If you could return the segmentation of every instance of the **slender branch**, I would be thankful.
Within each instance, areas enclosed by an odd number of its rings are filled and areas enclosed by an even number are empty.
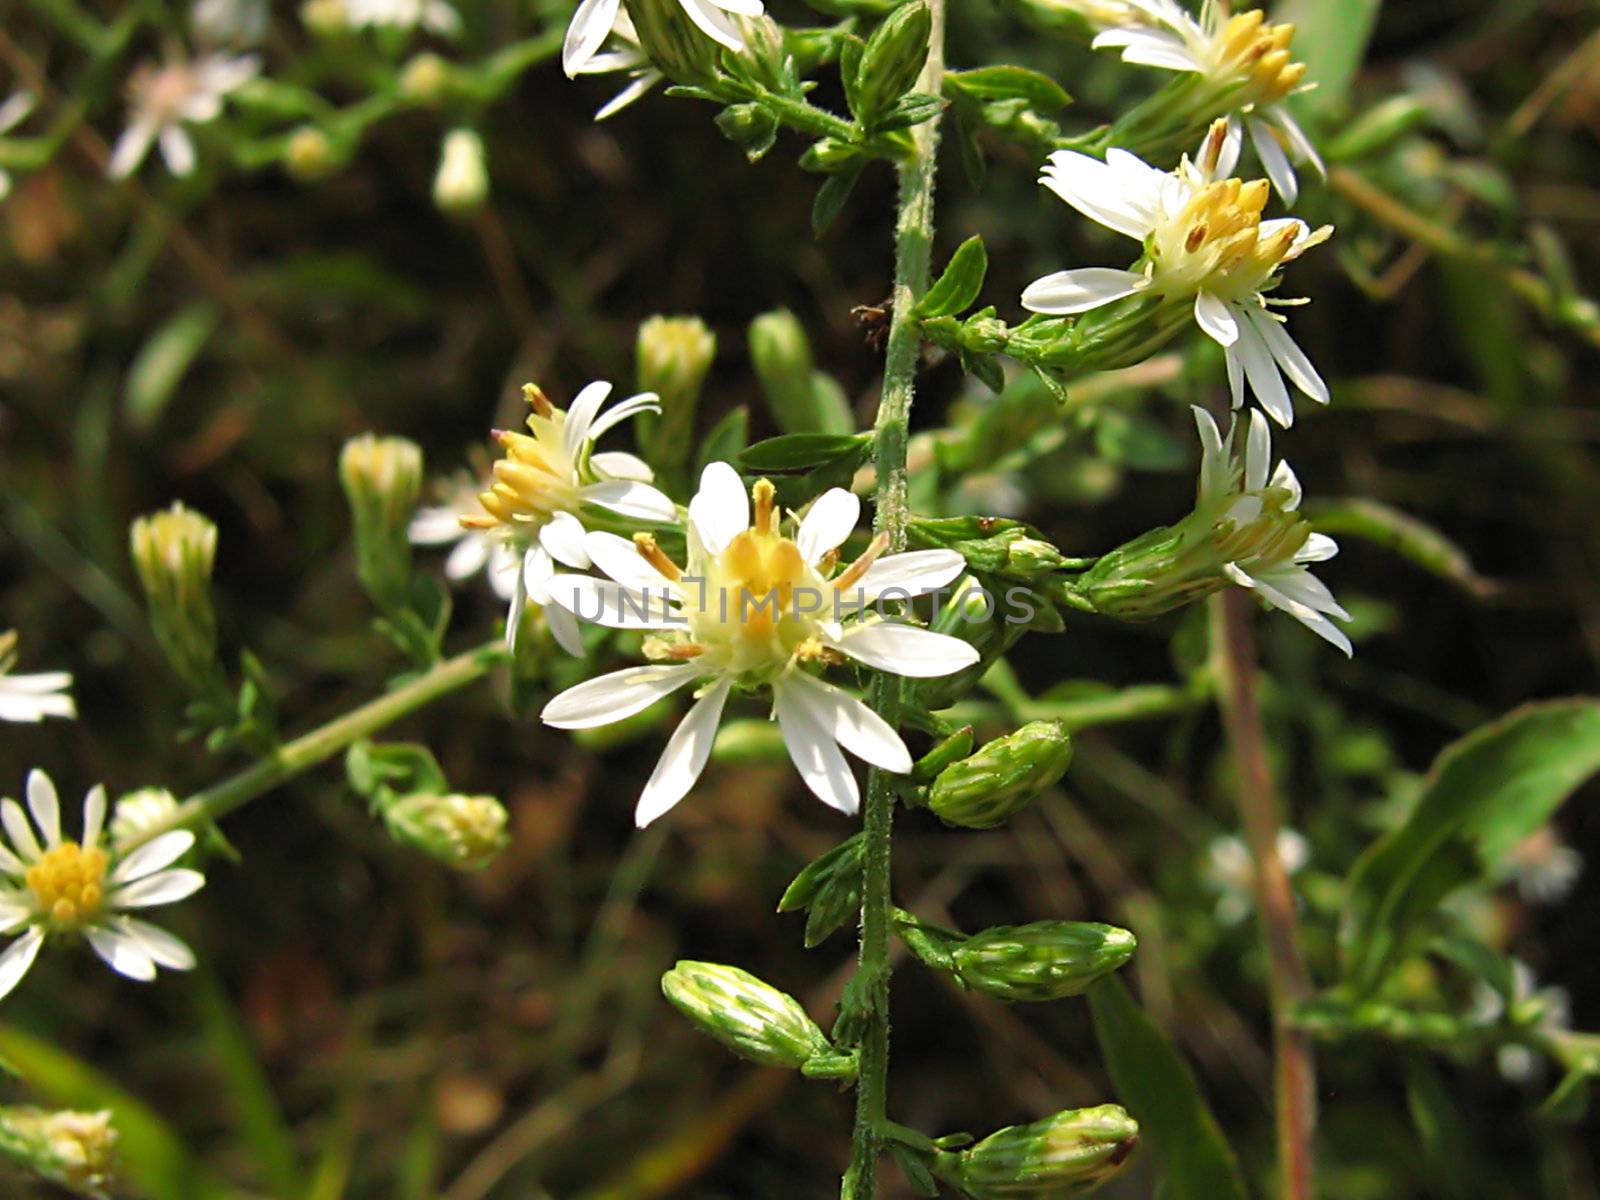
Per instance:
[[[1257,698],[1256,652],[1251,631],[1252,604],[1242,591],[1230,589],[1210,599],[1213,668],[1218,680],[1218,696],[1237,777],[1237,804],[1254,867],[1253,876],[1260,927],[1268,959],[1270,997],[1273,1019],[1278,1147],[1281,1175],[1279,1196],[1284,1200],[1313,1200],[1313,1141],[1316,1118],[1316,1085],[1312,1036],[1292,1023],[1294,1008],[1312,993],[1299,945],[1295,903],[1287,871],[1278,852],[1279,802],[1271,773]]]
[[[502,644],[498,639],[438,664],[405,685],[344,714],[286,744],[235,775],[184,800],[178,807],[121,848],[125,853],[167,831],[216,820],[330,758],[363,737],[368,736],[440,698],[482,678],[502,657]]]
[[[938,117],[914,129],[915,155],[901,167],[892,312],[881,398],[875,426],[876,530],[887,536],[893,552],[904,548],[909,519],[906,462],[909,422],[921,345],[920,327],[912,311],[929,284],[938,134]],[[851,1163],[841,1191],[846,1200],[872,1200],[876,1194],[875,1169],[886,1123],[889,1019],[889,936],[892,908],[890,880],[892,824],[896,797],[891,777],[875,767],[869,774],[864,819],[865,855],[857,998],[865,1003]],[[932,21],[928,56],[917,90],[939,95],[943,76],[944,0],[928,0]],[[899,677],[884,673],[874,688],[875,709],[891,724],[897,723],[902,694]]]

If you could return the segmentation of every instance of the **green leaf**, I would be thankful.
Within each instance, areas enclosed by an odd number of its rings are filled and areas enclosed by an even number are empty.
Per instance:
[[[829,228],[841,212],[860,176],[861,167],[857,166],[829,176],[819,188],[813,205],[812,216],[813,234],[819,237]]]
[[[869,434],[792,433],[767,439],[749,447],[738,456],[738,467],[747,472],[779,472],[811,469],[857,453],[872,439]]]
[[[125,381],[124,406],[130,422],[138,429],[147,429],[154,425],[200,351],[216,329],[218,322],[216,311],[209,303],[201,302],[188,307],[162,324],[141,348],[130,367]]]
[[[749,419],[746,406],[739,406],[725,414],[712,428],[703,441],[696,462],[697,475],[711,462],[734,460],[743,452],[747,443]]]
[[[1071,103],[1071,96],[1053,80],[1043,74],[1017,66],[997,65],[964,71],[948,72],[944,79],[944,88],[985,101],[1022,100],[1041,113],[1055,112]]]
[[[1321,0],[1283,0],[1272,10],[1274,22],[1292,22],[1298,27],[1291,47],[1295,58],[1307,64],[1306,81],[1317,86],[1295,96],[1291,103],[1297,111],[1312,117],[1323,117],[1343,109],[1374,29],[1382,0],[1340,0],[1339,4]]]
[[[1167,429],[1148,417],[1118,409],[1104,409],[1099,412],[1095,427],[1095,447],[1100,456],[1115,464],[1145,471],[1168,472],[1183,469],[1188,464],[1188,451]]]
[[[1096,1035],[1121,1101],[1139,1123],[1142,1135],[1148,1139],[1164,1179],[1164,1194],[1174,1200],[1248,1200],[1238,1163],[1200,1091],[1192,1071],[1119,980],[1108,977],[1088,990]]]
[[[1583,1120],[1588,1110],[1588,1092],[1593,1073],[1580,1065],[1569,1071],[1539,1107],[1539,1114],[1549,1120],[1564,1124],[1575,1124]]]
[[[1600,768],[1600,700],[1578,698],[1526,706],[1452,744],[1436,759],[1415,808],[1406,823],[1377,842],[1358,861],[1352,873],[1341,932],[1347,982],[1361,995],[1370,994],[1414,945],[1427,920],[1444,898],[1462,886],[1487,877],[1500,858],[1545,822],[1568,795]]]
[[[964,311],[974,303],[980,293],[987,270],[987,253],[981,236],[973,235],[958,247],[944,271],[915,307],[915,316],[926,318],[953,316]]]

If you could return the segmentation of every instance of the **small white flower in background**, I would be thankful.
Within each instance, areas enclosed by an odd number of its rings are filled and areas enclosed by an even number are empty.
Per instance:
[[[1582,872],[1584,864],[1583,855],[1575,848],[1565,843],[1553,826],[1544,825],[1512,848],[1506,859],[1511,878],[1524,901],[1539,904],[1556,904],[1571,892]]]
[[[138,168],[153,142],[158,142],[165,164],[174,175],[187,176],[196,167],[196,150],[185,125],[207,124],[221,114],[224,97],[255,77],[261,64],[254,54],[234,56],[215,52],[193,60],[178,58],[159,66],[146,62],[135,69],[128,82],[129,108],[128,125],[114,146],[107,171],[112,178],[125,178]]]
[[[48,717],[72,718],[76,716],[75,704],[68,690],[73,682],[71,674],[66,672],[50,672],[31,674],[11,674],[16,661],[17,632],[9,631],[0,635],[0,721],[36,723]]]
[[[345,23],[352,28],[392,28],[408,30],[420,27],[438,35],[449,36],[460,30],[460,17],[455,8],[444,0],[342,0]]]
[[[1232,581],[1255,592],[1269,607],[1281,609],[1348,655],[1354,652],[1349,638],[1329,618],[1350,619],[1328,588],[1311,574],[1308,564],[1325,561],[1337,554],[1337,543],[1326,535],[1309,531],[1303,521],[1266,523],[1266,545],[1250,534],[1265,515],[1297,513],[1303,495],[1299,481],[1285,460],[1271,471],[1271,435],[1267,423],[1258,411],[1252,411],[1241,463],[1232,449],[1237,420],[1225,438],[1209,414],[1197,407],[1193,410],[1203,448],[1196,511],[1210,507],[1221,511],[1217,521],[1243,533],[1236,557],[1221,568]]]
[[[1479,981],[1475,989],[1470,1016],[1477,1024],[1489,1027],[1509,1024],[1519,1028],[1558,1031],[1570,1030],[1572,1023],[1571,996],[1567,989],[1557,986],[1541,988],[1534,970],[1519,959],[1512,959],[1511,995],[1509,999],[1486,982]],[[1542,1061],[1539,1055],[1526,1045],[1508,1044],[1497,1049],[1497,1067],[1507,1080],[1516,1083],[1533,1083],[1540,1077]]]
[[[31,967],[47,937],[82,935],[109,967],[130,978],[148,982],[160,967],[187,971],[196,964],[188,945],[163,929],[128,915],[131,911],[176,902],[194,894],[205,882],[200,872],[171,866],[194,846],[194,835],[183,829],[161,834],[126,854],[99,846],[107,807],[104,787],[91,788],[84,803],[82,841],[63,839],[58,798],[54,784],[42,770],[32,770],[25,781],[30,818],[13,798],[0,801],[0,819],[10,845],[0,844],[0,934],[18,935],[0,955],[0,998],[12,991]]]
[[[266,36],[270,15],[269,0],[195,0],[190,9],[190,28],[199,43],[216,46],[233,45],[245,46],[259,43]]]
[[[1145,19],[1130,0],[1036,0],[1040,8],[1060,10],[1078,15],[1093,26],[1103,29],[1137,24]]]
[[[516,589],[516,575],[519,559],[508,541],[482,529],[463,527],[462,519],[481,511],[478,500],[481,485],[469,475],[462,474],[453,482],[445,499],[441,504],[420,507],[411,522],[408,535],[413,544],[427,546],[453,546],[443,566],[446,578],[456,584],[484,571],[492,590],[503,600],[510,601]]]
[[[469,212],[482,206],[489,194],[490,186],[484,143],[476,131],[469,129],[455,129],[446,135],[441,145],[441,155],[433,186],[433,195],[436,206],[446,212]]]
[[[1234,407],[1243,404],[1245,382],[1269,414],[1285,428],[1293,423],[1294,411],[1284,378],[1317,403],[1328,403],[1328,387],[1269,306],[1291,302],[1266,299],[1282,266],[1331,235],[1331,226],[1313,231],[1298,218],[1260,219],[1268,196],[1268,182],[1213,178],[1224,159],[1225,130],[1219,123],[1208,138],[1198,167],[1186,159],[1174,173],[1158,171],[1127,151],[1111,149],[1104,162],[1074,151],[1054,151],[1043,171],[1040,182],[1084,216],[1143,243],[1145,254],[1132,270],[1091,267],[1057,272],[1034,281],[1022,292],[1022,306],[1045,315],[1068,315],[1086,312],[1132,295],[1148,294],[1175,301],[1193,297],[1195,321],[1207,335],[1224,347]]]
[[[497,437],[506,454],[494,465],[492,485],[478,496],[481,512],[459,517],[460,526],[505,541],[522,562],[516,573],[507,620],[508,645],[514,650],[522,613],[528,599],[543,606],[553,637],[574,656],[584,653],[576,619],[552,599],[547,587],[558,563],[581,570],[590,567],[583,526],[576,513],[584,503],[592,503],[635,520],[663,523],[677,518],[674,502],[651,485],[652,471],[640,458],[624,452],[594,452],[594,442],[610,429],[642,412],[660,412],[655,394],[637,394],[600,413],[613,385],[598,380],[582,388],[567,411],[555,408],[536,385],[526,385],[523,393],[532,410],[527,420],[528,434],[501,430]]]
[[[642,828],[669,810],[693,787],[707,761],[725,703],[733,689],[769,689],[790,757],[810,790],[831,807],[850,815],[859,807],[858,785],[839,746],[889,772],[906,773],[913,762],[897,731],[861,701],[812,674],[808,667],[852,660],[874,669],[917,678],[949,675],[978,661],[976,649],[956,638],[866,614],[873,599],[887,595],[907,598],[937,589],[960,575],[965,561],[955,551],[933,550],[881,556],[882,540],[836,575],[837,550],[856,528],[861,501],[843,489],[832,489],[816,499],[792,537],[782,534],[772,484],[760,480],[748,496],[737,472],[725,462],[708,465],[688,510],[686,569],[671,561],[647,534],[632,541],[598,531],[587,536],[588,555],[611,579],[559,575],[550,585],[552,594],[584,619],[615,627],[672,631],[645,644],[653,665],[628,668],[581,683],[550,700],[541,716],[557,728],[593,728],[624,720],[671,693],[698,684],[697,701],[674,732],[638,802],[635,819]]]
[[[610,49],[596,50],[570,68],[568,76],[626,73],[631,81],[595,113],[595,121],[606,120],[640,98],[664,79],[664,74],[654,66],[640,45],[638,35],[626,11],[619,8],[610,37]]]
[[[4,135],[21,123],[32,111],[36,104],[37,98],[33,93],[26,91],[17,91],[0,104],[0,136]],[[12,182],[9,172],[0,166],[0,201],[10,193]]]
[[[598,56],[605,60],[615,56],[601,54],[602,47],[615,34],[630,40],[637,46],[637,37],[622,11],[621,0],[581,0],[572,18],[565,36],[562,57],[563,69],[569,78],[597,71],[632,69],[634,65],[611,60],[608,65],[597,67],[590,65]],[[765,12],[761,0],[676,0],[683,12],[703,34],[725,48],[737,52],[744,50],[746,43],[733,16],[759,17]],[[626,92],[601,111],[607,116],[635,98],[651,85],[637,80]]]
[[[1245,920],[1254,909],[1254,865],[1248,848],[1241,838],[1233,835],[1224,835],[1213,839],[1207,847],[1201,873],[1206,882],[1220,894],[1215,909],[1216,918],[1224,925],[1235,926]],[[1278,830],[1277,851],[1287,873],[1293,876],[1310,862],[1311,848],[1309,841],[1296,830],[1285,827]]]
[[[132,843],[146,840],[151,831],[168,820],[178,807],[178,800],[168,789],[148,786],[123,795],[115,803],[107,829],[112,849],[119,849]]]
[[[1289,48],[1295,31],[1293,24],[1268,24],[1260,9],[1228,16],[1226,4],[1205,0],[1198,21],[1173,0],[1127,0],[1126,6],[1136,11],[1136,20],[1102,32],[1093,41],[1094,48],[1119,48],[1124,62],[1200,75],[1234,111],[1228,120],[1235,159],[1241,134],[1247,130],[1268,177],[1286,203],[1293,204],[1299,191],[1293,161],[1309,162],[1319,174],[1325,174],[1324,164],[1307,136],[1286,108],[1285,99],[1301,88],[1306,65],[1293,61]]]

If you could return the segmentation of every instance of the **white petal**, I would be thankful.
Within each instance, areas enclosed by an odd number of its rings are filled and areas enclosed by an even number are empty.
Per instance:
[[[1227,119],[1224,139],[1219,151],[1217,161],[1209,178],[1224,179],[1233,176],[1241,154],[1243,137],[1243,125],[1236,114]],[[1202,143],[1203,148],[1209,139],[1209,133]]]
[[[578,492],[582,500],[600,505],[624,516],[641,521],[663,523],[675,521],[677,508],[666,495],[648,484],[637,481],[619,479],[603,481],[585,486]]]
[[[120,931],[133,938],[150,959],[159,966],[175,970],[192,970],[196,964],[196,958],[192,950],[184,941],[167,931],[153,924],[132,918],[122,918],[116,922]]]
[[[524,557],[522,569],[515,572],[512,596],[509,598],[505,633],[508,653],[515,655],[520,635],[520,630],[528,596],[527,575],[536,553],[548,564],[548,555],[542,550],[537,551],[530,549]]]
[[[1288,511],[1298,509],[1303,499],[1303,490],[1297,476],[1288,462],[1284,460],[1279,463],[1270,481],[1269,486],[1286,490],[1291,496],[1284,506]]]
[[[748,529],[750,524],[749,496],[736,469],[726,462],[712,462],[703,469],[698,490],[689,505],[689,517],[709,555],[719,555],[734,537]]]
[[[25,875],[28,865],[7,846],[0,842],[0,871],[13,877],[19,879]]]
[[[1183,72],[1196,72],[1204,69],[1180,37],[1161,31],[1127,27],[1107,30],[1099,34],[1091,44],[1094,49],[1119,48],[1124,62]]]
[[[119,137],[115,145],[107,167],[107,175],[114,179],[126,178],[138,167],[147,153],[157,131],[157,122],[152,118],[142,115],[133,120]]]
[[[582,621],[611,628],[655,630],[682,629],[686,619],[677,613],[674,603],[676,595],[658,587],[644,588],[627,587],[612,580],[576,575],[555,575],[547,582],[546,589],[553,602],[566,609]]]
[[[785,744],[794,765],[809,789],[825,803],[846,815],[853,815],[859,810],[859,789],[852,771],[829,731],[817,721],[788,680],[779,680],[774,686],[774,710],[778,718]]]
[[[848,588],[840,600],[865,603],[882,596],[904,599],[927,594],[956,579],[965,569],[965,560],[959,552],[946,549],[933,549],[892,554],[876,560],[853,588]]]
[[[136,880],[110,892],[107,900],[112,908],[137,908],[158,906],[176,902],[190,896],[204,886],[205,878],[200,872],[187,869],[172,869]]]
[[[1154,228],[1160,218],[1162,189],[1159,182],[1137,172],[1123,162],[1120,169],[1098,159],[1073,151],[1060,150],[1051,154],[1041,174],[1040,182],[1071,206],[1098,223],[1142,242]]]
[[[1326,167],[1318,151],[1304,131],[1285,108],[1280,104],[1269,110],[1270,118],[1284,134],[1288,141],[1291,155],[1294,160],[1309,162],[1318,175],[1326,178]]]
[[[913,765],[911,756],[903,741],[891,725],[859,699],[802,671],[795,670],[785,677],[783,686],[794,690],[816,721],[844,748],[869,763],[896,774],[908,774]]]
[[[1231,399],[1231,407],[1235,410],[1242,408],[1245,399],[1243,367],[1235,346],[1226,348],[1225,353],[1225,363]]]
[[[761,17],[764,12],[764,6],[761,0],[707,0],[713,5],[728,12],[749,17]]]
[[[1303,393],[1318,403],[1328,404],[1330,397],[1328,386],[1308,358],[1287,332],[1284,324],[1267,311],[1247,311],[1247,318],[1261,336],[1272,356],[1289,380]]]
[[[636,101],[664,79],[663,74],[655,70],[647,70],[594,113],[594,120],[598,122],[606,120]]]
[[[1348,613],[1336,600],[1328,587],[1303,566],[1285,564],[1275,569],[1255,576],[1259,591],[1276,605],[1286,609],[1299,605],[1316,612],[1327,613],[1344,620],[1350,619]]]
[[[858,497],[842,488],[832,488],[815,500],[801,523],[796,540],[797,547],[806,563],[814,566],[823,555],[839,547],[853,532],[859,520],[861,503]]]
[[[680,6],[693,23],[708,37],[736,53],[744,50],[744,43],[738,29],[722,9],[705,0],[679,0]]]
[[[195,834],[186,830],[174,830],[160,835],[140,846],[115,866],[109,881],[114,885],[143,878],[170,866],[191,849],[195,842]]]
[[[0,956],[0,1000],[8,995],[18,984],[33,964],[44,941],[43,931],[35,926],[12,942]]]
[[[554,697],[540,713],[545,723],[557,728],[572,729],[592,728],[611,724],[641,712],[655,702],[701,677],[705,671],[693,663],[678,665],[652,665],[628,668],[592,679],[568,689]]]
[[[3,825],[11,843],[23,860],[33,862],[38,860],[42,851],[34,831],[20,805],[13,799],[7,798],[0,802],[0,821]]]
[[[1263,339],[1253,323],[1247,320],[1240,323],[1238,341],[1232,348],[1242,366],[1252,391],[1271,417],[1286,429],[1292,424],[1294,417],[1293,407],[1281,374]]]
[[[460,512],[453,505],[425,506],[417,510],[408,527],[408,537],[411,542],[420,545],[433,545],[453,542],[461,539],[465,531],[459,521]]]
[[[1273,128],[1263,121],[1252,118],[1246,122],[1251,139],[1265,170],[1275,189],[1286,205],[1294,205],[1298,195],[1298,181],[1293,167]]]
[[[444,570],[446,578],[456,582],[469,578],[482,569],[490,557],[491,543],[487,538],[457,529],[462,534],[446,560]]]
[[[1244,474],[1244,487],[1251,492],[1260,491],[1267,486],[1271,455],[1271,440],[1269,426],[1259,410],[1251,410],[1245,453]]]
[[[563,69],[569,77],[576,75],[590,58],[599,50],[613,29],[621,0],[582,0],[575,11],[565,35],[562,55]]]
[[[490,551],[488,565],[486,573],[493,591],[501,600],[511,600],[516,590],[517,581],[521,573],[521,563],[516,552],[504,543],[496,543]]]
[[[623,422],[643,412],[661,412],[659,398],[655,393],[641,393],[616,404],[610,409],[596,418],[590,427],[588,435],[590,441],[596,441],[610,429]]]
[[[562,429],[563,446],[569,459],[576,460],[584,444],[589,440],[590,428],[600,408],[612,391],[612,384],[604,381],[594,381],[582,388],[569,406]]]
[[[1021,297],[1022,306],[1031,311],[1051,315],[1067,315],[1084,312],[1133,294],[1148,287],[1151,281],[1144,273],[1108,268],[1080,268],[1057,272],[1040,278],[1028,285]]]
[[[46,845],[55,846],[61,842],[60,808],[56,789],[50,777],[39,769],[29,771],[25,784],[29,809]]]
[[[0,675],[0,691],[31,695],[38,695],[61,691],[71,686],[73,678],[69,672],[44,672],[28,674],[10,674]]]
[[[174,124],[167,124],[160,129],[158,137],[160,149],[164,160],[170,171],[176,176],[183,177],[193,173],[196,161],[196,154],[192,140],[188,134],[181,126]]]
[[[51,695],[19,694],[3,686],[3,677],[0,677],[0,720],[18,723],[36,723],[48,717],[73,718],[76,714],[75,703],[70,695],[60,694]]]
[[[27,925],[33,917],[32,905],[23,900],[20,893],[13,893],[4,899],[0,899],[0,934],[10,935]]]
[[[93,848],[97,843],[103,828],[107,807],[107,798],[104,786],[97,784],[87,793],[85,800],[81,845],[85,848]]]
[[[591,466],[601,475],[609,479],[620,479],[648,483],[652,481],[654,476],[650,467],[642,459],[630,453],[618,451],[592,453],[589,461]]]
[[[1196,296],[1194,312],[1196,321],[1206,334],[1223,347],[1232,347],[1239,338],[1239,329],[1237,316],[1233,308],[1213,293],[1201,290]]]
[[[581,522],[569,512],[556,512],[539,532],[539,544],[553,559],[567,566],[582,569],[590,565],[585,545],[585,531]]]
[[[1312,533],[1300,550],[1295,553],[1294,560],[1298,563],[1305,563],[1325,561],[1336,556],[1338,552],[1337,542],[1326,534]]]
[[[979,662],[979,652],[971,645],[951,636],[892,621],[885,620],[860,623],[847,628],[842,637],[831,640],[835,648],[870,667],[910,678],[928,678],[948,675]]]
[[[140,982],[149,982],[157,976],[156,964],[137,939],[130,934],[106,925],[96,925],[85,930],[86,938],[100,958],[117,973]]]
[[[693,706],[670,738],[637,803],[635,817],[637,827],[644,828],[676,805],[690,790],[701,774],[709,757],[732,681],[730,676],[719,681]]]
[[[628,588],[660,595],[673,591],[672,583],[641,555],[635,543],[618,535],[603,531],[595,531],[588,534],[585,541],[585,547],[594,564],[612,579]]]
[[[551,604],[544,609],[545,618],[553,639],[567,653],[575,657],[583,657],[587,651],[582,640],[580,625],[575,616],[557,604]]]

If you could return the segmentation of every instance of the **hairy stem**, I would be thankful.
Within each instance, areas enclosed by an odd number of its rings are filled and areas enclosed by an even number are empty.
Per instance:
[[[938,134],[938,117],[914,128],[915,155],[900,167],[892,313],[881,398],[875,425],[876,529],[888,537],[891,551],[904,549],[908,520],[906,461],[909,423],[922,335],[912,311],[929,284]],[[876,1193],[875,1168],[886,1126],[889,1017],[889,938],[892,921],[890,870],[892,824],[896,799],[892,778],[875,767],[869,774],[863,826],[865,847],[858,983],[864,1008],[860,1035],[856,1109],[851,1162],[841,1193],[846,1200],[872,1200]],[[943,76],[944,0],[929,0],[932,22],[928,57],[916,90],[939,95]],[[873,696],[875,709],[891,724],[897,724],[902,697],[899,677],[885,674],[878,679]]]
[[[176,809],[121,848],[125,853],[167,831],[214,821],[323,762],[356,742],[442,697],[482,678],[502,657],[502,644],[498,639],[440,663],[403,686],[346,713],[284,745],[233,776],[184,800]]]
[[[1268,959],[1273,1020],[1278,1150],[1281,1171],[1279,1196],[1284,1200],[1313,1200],[1313,1141],[1316,1119],[1315,1067],[1311,1036],[1291,1023],[1294,1007],[1311,994],[1309,979],[1299,946],[1296,909],[1288,874],[1278,852],[1279,802],[1271,773],[1256,692],[1256,654],[1251,630],[1252,602],[1243,592],[1232,588],[1210,599],[1213,664],[1218,683],[1218,696],[1237,777],[1237,803],[1254,868],[1253,877],[1260,928]]]

